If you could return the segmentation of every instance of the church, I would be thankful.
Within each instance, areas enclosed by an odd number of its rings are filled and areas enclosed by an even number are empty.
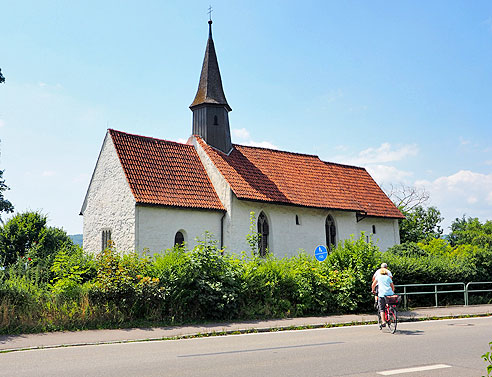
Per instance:
[[[192,113],[192,133],[186,144],[127,133],[111,129],[107,131],[80,213],[83,217],[83,245],[85,250],[95,252],[104,249],[110,239],[118,251],[161,252],[183,242],[191,249],[197,244],[196,239],[209,231],[223,249],[237,253],[250,248],[246,238],[250,231],[251,212],[254,212],[255,230],[259,233],[258,253],[263,256],[270,253],[280,258],[297,254],[301,249],[312,254],[318,245],[324,245],[331,251],[339,242],[352,236],[359,237],[362,231],[384,250],[400,242],[398,220],[404,217],[364,168],[322,161],[318,156],[263,148],[232,144],[228,113],[232,110],[225,97],[212,35],[212,23],[210,19],[208,39],[196,96],[190,106]]]

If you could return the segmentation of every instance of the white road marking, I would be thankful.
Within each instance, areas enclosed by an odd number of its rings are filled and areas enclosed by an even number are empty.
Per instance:
[[[442,364],[434,364],[436,365],[431,365],[401,369],[390,370],[386,371],[377,372],[377,374],[382,375],[391,375],[407,373],[424,371],[438,369],[447,368],[451,367],[450,365]]]

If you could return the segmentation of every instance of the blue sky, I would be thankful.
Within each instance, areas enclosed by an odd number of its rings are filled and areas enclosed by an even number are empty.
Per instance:
[[[492,1],[454,1],[421,2],[353,1],[213,1],[213,33],[226,96],[231,107],[230,120],[234,142],[319,155],[323,160],[364,166],[383,188],[400,184],[423,187],[430,193],[430,205],[436,205],[445,218],[444,228],[462,214],[492,220]],[[185,141],[191,133],[191,103],[196,92],[208,31],[208,1],[25,1],[3,2],[0,26],[0,67],[7,81],[0,85],[0,167],[11,190],[5,194],[18,211],[39,210],[48,216],[50,225],[62,227],[70,234],[82,232],[81,206],[107,128],[176,141]]]

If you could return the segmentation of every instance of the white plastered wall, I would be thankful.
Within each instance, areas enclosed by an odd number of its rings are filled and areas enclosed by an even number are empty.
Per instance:
[[[136,249],[140,251],[147,251],[150,253],[157,253],[173,247],[176,233],[180,231],[183,233],[187,247],[191,250],[197,244],[196,237],[202,239],[205,231],[211,232],[218,245],[220,248],[221,217],[223,213],[218,211],[186,209],[169,207],[154,207],[137,205],[136,210],[136,226],[137,232]]]
[[[392,219],[373,217],[366,217],[357,224],[358,234],[364,232],[367,237],[372,237],[373,242],[379,247],[381,251],[385,251],[396,244],[400,243],[398,219]],[[373,233],[373,225],[376,233]]]
[[[114,144],[108,132],[107,133],[92,177],[82,210],[83,216],[83,246],[86,251],[93,252],[101,252],[102,244],[102,231],[107,229],[111,230],[111,237],[117,250],[126,251],[135,251],[135,200],[128,183],[115,149]]]

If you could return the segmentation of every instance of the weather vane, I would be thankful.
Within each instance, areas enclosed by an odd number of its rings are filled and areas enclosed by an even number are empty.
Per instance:
[[[212,5],[209,5],[208,12],[207,12],[209,15],[209,19],[211,22],[211,15],[213,10],[211,6]]]

